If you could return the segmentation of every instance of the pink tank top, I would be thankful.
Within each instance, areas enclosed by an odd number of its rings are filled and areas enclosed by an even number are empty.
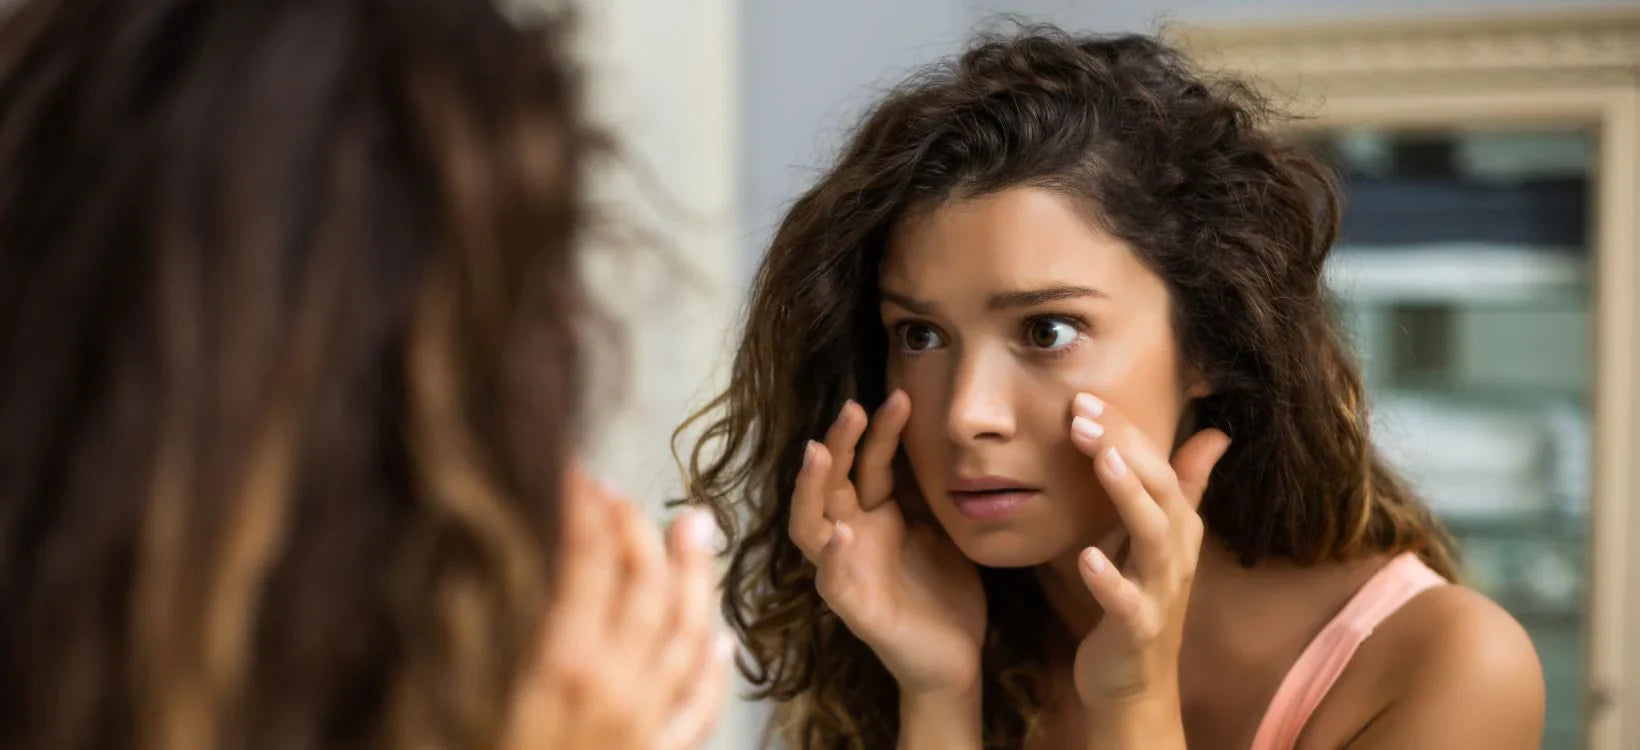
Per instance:
[[[1284,677],[1261,722],[1250,750],[1291,750],[1314,711],[1344,671],[1353,655],[1379,624],[1420,593],[1448,582],[1410,551],[1394,558],[1372,577],[1310,643]]]

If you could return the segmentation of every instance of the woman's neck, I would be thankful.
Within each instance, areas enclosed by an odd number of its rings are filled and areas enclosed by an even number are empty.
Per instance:
[[[1355,585],[1338,586],[1338,566],[1328,565],[1306,568],[1286,563],[1267,563],[1247,569],[1224,543],[1210,535],[1204,540],[1193,585],[1186,630],[1186,651],[1210,654],[1217,659],[1259,658],[1279,645],[1290,641],[1295,624],[1301,630],[1310,625],[1317,609],[1325,612],[1332,603],[1317,601],[1350,593]],[[1036,567],[1033,572],[1047,603],[1073,645],[1098,625],[1103,612],[1083,583],[1079,569],[1080,548]],[[1097,545],[1120,565],[1125,562],[1125,534],[1115,534]],[[1361,578],[1361,574],[1345,575],[1350,578]]]
[[[1102,617],[1102,609],[1092,597],[1081,577],[1079,559],[1082,547],[1077,547],[1066,554],[1035,567],[1035,576],[1044,598],[1071,640],[1072,647],[1097,626]],[[1095,545],[1111,559],[1119,565],[1125,562],[1124,546],[1127,539],[1125,531],[1117,529]]]

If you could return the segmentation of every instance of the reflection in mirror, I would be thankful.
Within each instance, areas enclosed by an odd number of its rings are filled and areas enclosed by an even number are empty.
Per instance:
[[[1243,747],[1444,745],[1535,747],[1543,730],[1541,665],[1521,623],[1475,589],[1446,585],[1457,576],[1449,535],[1416,488],[1431,480],[1395,471],[1404,443],[1375,444],[1367,416],[1383,383],[1407,383],[1383,397],[1441,403],[1445,380],[1493,370],[1496,303],[1452,307],[1441,284],[1397,288],[1406,268],[1381,262],[1412,252],[1459,269],[1483,250],[1490,289],[1511,289],[1519,267],[1562,263],[1569,253],[1527,253],[1501,237],[1445,236],[1440,214],[1392,215],[1443,194],[1442,175],[1479,156],[1438,139],[1330,144],[1330,156],[1380,165],[1381,196],[1338,215],[1327,168],[1274,133],[1264,101],[1247,88],[1206,80],[1172,48],[1146,36],[1086,36],[1033,27],[977,40],[959,62],[918,71],[871,106],[835,162],[789,208],[760,262],[729,388],[686,432],[705,436],[690,476],[698,499],[735,518],[725,608],[745,640],[752,684],[777,702],[774,724],[793,746]],[[1338,325],[1418,328],[1416,344],[1359,372]],[[1348,234],[1339,260],[1364,268],[1348,279],[1324,277],[1340,220]],[[1453,407],[1443,427],[1454,432],[1512,417]],[[1471,470],[1482,443],[1448,461]],[[1357,292],[1329,307],[1326,283]],[[1434,490],[1448,510],[1471,497]],[[1497,201],[1484,187],[1456,198]]]

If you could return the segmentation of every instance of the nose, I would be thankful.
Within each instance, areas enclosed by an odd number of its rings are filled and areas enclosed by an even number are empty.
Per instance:
[[[1010,391],[1007,387],[1007,367],[1004,359],[981,356],[957,357],[946,426],[950,439],[959,444],[987,441],[1000,442],[1013,438],[1016,426],[1015,414],[1009,397]]]

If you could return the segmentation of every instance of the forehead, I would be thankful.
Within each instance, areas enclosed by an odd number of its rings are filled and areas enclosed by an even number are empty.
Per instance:
[[[947,202],[934,208],[908,216],[892,231],[880,276],[884,287],[928,298],[971,290],[1020,289],[1054,283],[1071,283],[1102,288],[1120,286],[1138,274],[1149,275],[1124,243],[1103,231],[1069,200],[1045,189],[1021,186],[974,198]]]

